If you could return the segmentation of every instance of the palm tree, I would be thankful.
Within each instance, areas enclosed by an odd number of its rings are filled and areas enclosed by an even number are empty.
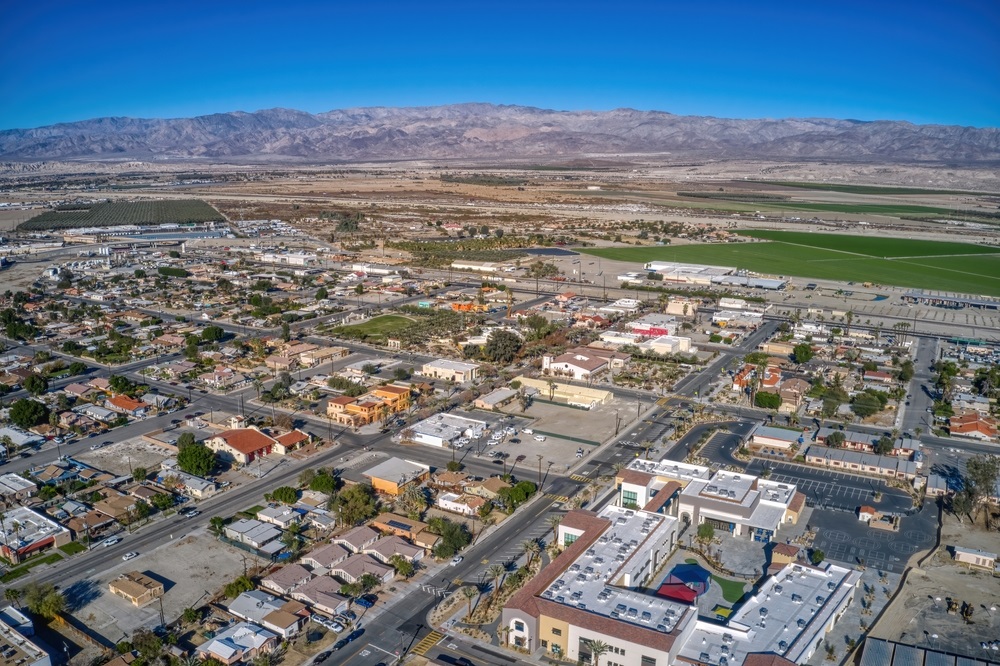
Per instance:
[[[498,594],[500,587],[500,581],[506,572],[506,568],[503,565],[495,564],[489,567],[486,571],[486,575],[494,580],[494,595]]]
[[[536,539],[529,539],[522,542],[521,547],[522,551],[528,556],[528,560],[526,566],[530,566],[535,555],[539,554],[541,547]]]
[[[219,516],[216,516],[210,519],[209,527],[209,531],[218,536],[222,534],[224,529],[225,523],[225,519]]]
[[[553,532],[554,538],[558,533],[558,528],[562,520],[561,516],[557,515],[552,515],[547,518],[546,522]]]
[[[15,608],[20,608],[20,601],[22,596],[22,592],[15,588],[8,588],[5,592],[5,596],[6,600],[12,603]]]
[[[600,658],[610,650],[610,646],[602,641],[590,641],[589,648],[591,652],[594,666],[599,666]]]
[[[472,609],[472,602],[479,594],[474,587],[469,586],[462,589],[463,596],[467,599],[468,605],[468,611],[467,615],[471,615]]]

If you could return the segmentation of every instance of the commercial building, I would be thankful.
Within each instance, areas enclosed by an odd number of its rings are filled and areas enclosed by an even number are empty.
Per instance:
[[[216,452],[223,459],[243,465],[247,465],[256,459],[270,454],[275,447],[277,441],[256,428],[238,428],[227,430],[205,440],[205,445],[210,449]]]
[[[445,359],[440,359],[424,364],[421,369],[420,374],[427,377],[463,383],[477,378],[479,373],[479,364],[462,362]]]
[[[997,568],[997,554],[977,549],[966,548],[957,546],[953,546],[953,559],[958,562],[964,563],[973,566],[986,569],[992,572]]]
[[[141,607],[163,596],[165,589],[163,583],[137,571],[122,573],[118,578],[110,582],[109,589],[113,594],[129,601],[134,607]]]
[[[716,529],[737,536],[747,536],[756,541],[770,542],[781,525],[796,523],[805,503],[805,496],[797,491],[794,485],[768,481],[749,474],[720,471],[713,474],[709,468],[670,461],[647,461],[636,458],[618,474],[619,500],[622,505],[645,507],[679,517],[684,523],[696,526],[706,522]],[[677,494],[675,498],[664,501],[659,495],[664,491]]]
[[[811,659],[825,638],[852,602],[863,572],[832,564],[819,567],[789,563],[776,574],[766,579],[755,594],[740,605],[724,624],[699,620],[679,651],[680,661],[698,664],[726,664],[736,666],[759,662],[751,658],[753,654],[774,655],[781,659],[780,664],[802,664]]]
[[[486,428],[487,422],[446,413],[438,413],[408,428],[410,432],[408,435],[411,440],[417,443],[440,447],[449,447],[459,439],[463,437],[477,437],[482,435]]]
[[[393,496],[399,495],[410,485],[421,485],[430,477],[430,470],[427,466],[392,457],[363,472],[363,476],[369,479],[373,487],[377,492]]]
[[[736,271],[736,267],[728,267],[688,264],[673,262],[653,261],[643,265],[647,271],[656,272],[663,276],[663,281],[687,284],[706,285],[712,284],[713,278],[728,275]]]
[[[677,322],[676,318],[670,315],[655,313],[649,313],[627,324],[627,326],[632,333],[645,337],[651,338],[669,335],[673,335],[677,329]]]
[[[921,463],[917,461],[911,461],[894,456],[884,456],[849,450],[831,448],[819,446],[810,446],[800,453],[804,456],[805,463],[863,474],[912,481],[918,474]]]
[[[26,507],[18,506],[4,512],[2,524],[0,528],[0,552],[10,563],[17,564],[27,557],[47,549],[69,544],[72,539],[70,531],[53,520]]]
[[[534,653],[539,650],[565,661],[589,663],[593,656],[590,645],[601,640],[610,648],[604,659],[628,666],[671,665],[679,654],[685,636],[693,629],[698,614],[694,607],[629,589],[652,584],[651,576],[675,546],[678,522],[674,517],[608,505],[599,513],[575,509],[565,515],[558,528],[556,539],[562,553],[508,600],[501,617],[502,636],[511,644]]]
[[[545,374],[569,377],[575,380],[581,381],[590,379],[595,376],[606,372],[609,368],[608,359],[595,353],[579,350],[574,350],[556,356],[546,355],[542,356],[542,369]]]
[[[52,661],[48,652],[29,639],[26,634],[4,621],[0,621],[0,642],[7,647],[3,652],[3,658],[6,666],[14,665],[19,666],[52,666]]]
[[[233,541],[250,547],[269,555],[274,555],[282,550],[283,544],[279,541],[282,532],[276,527],[254,519],[241,519],[224,527],[224,536]]]
[[[365,394],[358,397],[342,396],[329,400],[327,406],[327,416],[335,422],[356,427],[372,423],[408,409],[411,403],[411,388],[389,384],[380,386]]]

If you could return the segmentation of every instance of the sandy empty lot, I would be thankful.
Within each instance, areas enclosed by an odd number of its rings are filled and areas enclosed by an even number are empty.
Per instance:
[[[902,591],[871,632],[873,636],[973,656],[984,656],[979,642],[995,640],[1000,629],[1000,578],[994,578],[989,572],[972,569],[953,561],[949,546],[956,545],[996,552],[1000,549],[1000,533],[985,531],[981,519],[976,527],[960,524],[952,515],[945,513],[941,547],[921,568],[910,571]],[[946,611],[948,598],[972,604],[974,608],[971,624],[965,622],[959,614],[951,615]],[[988,610],[995,606],[999,607],[997,611]]]
[[[130,474],[136,467],[143,467],[149,470],[158,469],[160,464],[163,460],[176,454],[172,448],[162,445],[156,445],[143,438],[139,437],[126,440],[109,445],[94,451],[89,450],[76,456],[79,461],[91,466],[119,476]]]

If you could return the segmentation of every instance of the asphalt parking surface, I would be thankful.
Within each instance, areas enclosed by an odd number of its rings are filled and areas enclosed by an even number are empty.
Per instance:
[[[913,507],[911,497],[901,490],[889,487],[884,480],[848,474],[836,471],[755,458],[747,468],[748,473],[760,476],[765,466],[772,470],[769,480],[796,485],[799,490],[804,493],[812,505],[818,508],[832,508],[855,512],[862,504],[872,506],[882,512],[901,514]],[[882,498],[876,502],[875,491],[882,492]]]
[[[908,559],[914,554],[931,548],[935,542],[939,509],[935,503],[929,501],[919,513],[901,518],[899,530],[895,532],[873,528],[858,519],[854,512],[823,510],[814,510],[808,523],[818,531],[813,547],[823,551],[828,559],[853,566],[861,564],[868,567],[895,573],[902,573],[906,568]]]

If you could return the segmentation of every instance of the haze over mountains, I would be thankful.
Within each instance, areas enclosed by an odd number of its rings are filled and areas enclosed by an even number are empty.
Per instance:
[[[916,124],[898,121],[862,121],[827,119],[725,119],[623,109],[602,112],[549,110],[520,106],[481,104],[460,104],[434,107],[375,107],[338,110],[318,114],[286,109],[223,113],[182,119],[103,118],[37,128],[0,131],[0,158],[9,160],[124,159],[176,159],[288,161],[306,162],[462,158],[470,159],[567,158],[583,155],[660,154],[688,158],[746,158],[792,160],[837,160],[863,162],[933,162],[959,165],[1000,162],[1000,129]]]

